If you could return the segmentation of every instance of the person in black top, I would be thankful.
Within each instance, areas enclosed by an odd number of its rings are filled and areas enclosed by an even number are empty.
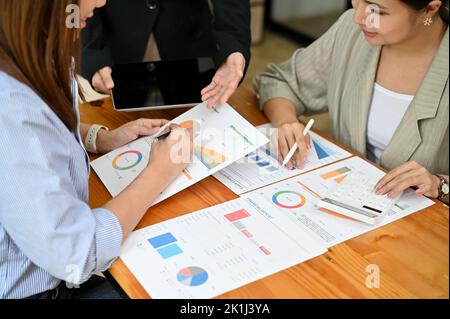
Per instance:
[[[251,39],[250,30],[250,5],[249,0],[138,0],[129,1],[110,0],[106,6],[96,11],[82,32],[82,74],[98,92],[107,93],[115,86],[112,77],[112,67],[117,63],[132,63],[145,61],[172,60],[202,57],[213,57],[218,69],[210,84],[201,91],[203,101],[209,100],[208,106],[212,107],[217,103],[225,103],[234,92],[242,80],[249,64]]]

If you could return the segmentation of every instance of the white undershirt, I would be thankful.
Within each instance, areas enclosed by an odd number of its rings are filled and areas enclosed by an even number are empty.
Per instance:
[[[400,94],[389,90],[375,83],[373,97],[368,119],[367,138],[367,154],[369,159],[378,163],[385,149],[386,149],[405,114],[414,97],[413,95]]]

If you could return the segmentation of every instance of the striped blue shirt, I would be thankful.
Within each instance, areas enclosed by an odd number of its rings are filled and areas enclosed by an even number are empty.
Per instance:
[[[83,283],[93,274],[106,270],[119,255],[122,238],[121,226],[116,216],[106,209],[91,209],[88,204],[88,191],[89,161],[79,135],[69,131],[63,123],[42,99],[27,86],[0,71],[0,179],[1,183],[0,194],[0,298],[24,298],[56,287],[63,281],[73,284]],[[74,97],[74,107],[79,118],[77,102]]]

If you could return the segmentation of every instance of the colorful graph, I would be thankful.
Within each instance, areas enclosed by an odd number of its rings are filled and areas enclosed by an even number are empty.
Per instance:
[[[326,173],[319,176],[324,180],[329,180],[334,179],[335,182],[339,184],[347,177],[347,172],[348,174],[351,170],[351,169],[347,167],[343,167]]]
[[[188,267],[181,269],[177,274],[177,280],[184,285],[192,287],[199,286],[205,283],[208,279],[208,273],[203,269],[199,267]]]
[[[331,156],[337,153],[329,149],[318,142],[314,140],[312,140],[313,145],[319,159],[320,160]]]
[[[243,219],[250,216],[250,214],[245,210],[243,209],[232,213],[230,213],[224,216],[228,221],[233,222]]]
[[[254,236],[248,229],[244,222],[246,218],[250,217],[251,215],[244,209],[243,209],[224,215],[224,217],[236,227],[239,232],[240,232],[254,244],[263,254],[267,256],[271,255],[271,252],[264,246],[259,243],[254,237]]]
[[[272,199],[273,203],[282,208],[291,209],[295,209],[300,208],[305,205],[306,201],[306,198],[302,195],[298,193],[291,191],[280,191],[273,195]]]
[[[228,159],[226,156],[212,149],[207,148],[202,146],[195,146],[194,149],[194,153],[197,158],[209,169],[213,169],[219,165],[220,165],[227,161]]]
[[[402,211],[404,211],[410,208],[410,205],[409,205],[402,203],[401,205],[398,203],[397,202],[394,206],[398,208]]]
[[[280,166],[277,162],[277,164],[272,164],[270,160],[266,157],[268,156],[278,162],[277,156],[274,154],[268,149],[264,148],[260,148],[258,153],[253,152],[247,156],[249,158],[256,163],[257,166],[267,171],[267,173],[272,173],[276,172],[280,170]],[[292,168],[293,171],[296,168]],[[265,156],[266,158],[263,157]]]
[[[167,259],[180,254],[183,253],[182,249],[176,244],[177,240],[171,233],[166,233],[161,235],[148,239],[148,241],[152,246],[159,254],[163,259]]]
[[[115,169],[120,170],[128,170],[133,168],[139,164],[142,161],[143,157],[142,153],[136,150],[131,150],[122,153],[116,156],[112,161],[112,165]]]
[[[276,161],[278,161],[278,156],[275,154],[271,152],[271,150],[267,148],[263,148],[265,153],[267,153],[265,154],[271,157]]]
[[[179,124],[180,127],[183,128],[188,129],[190,128],[195,129],[199,128],[200,124],[200,122],[196,120],[188,120]]]

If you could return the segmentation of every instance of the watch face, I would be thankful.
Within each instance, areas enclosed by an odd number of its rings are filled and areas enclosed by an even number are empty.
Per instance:
[[[450,191],[449,186],[449,184],[445,183],[441,186],[443,187],[441,188],[443,193],[446,195],[449,194],[449,189]]]

